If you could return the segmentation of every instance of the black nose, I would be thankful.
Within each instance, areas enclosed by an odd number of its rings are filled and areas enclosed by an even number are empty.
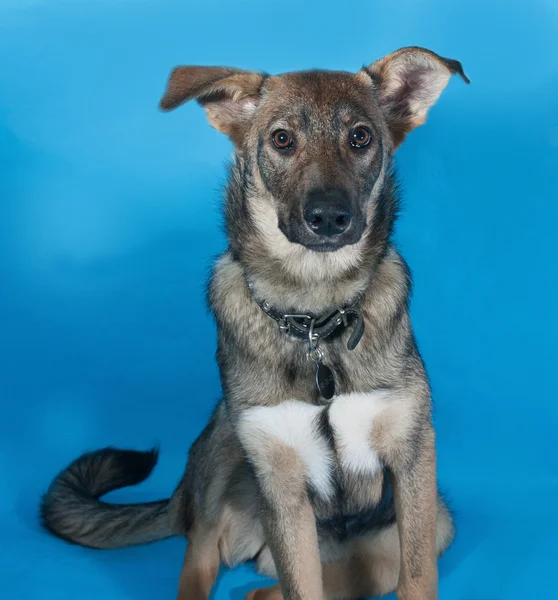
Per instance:
[[[344,232],[350,226],[352,215],[350,201],[346,192],[342,190],[333,190],[329,191],[316,191],[310,193],[304,210],[304,218],[311,231],[318,235],[330,237]]]

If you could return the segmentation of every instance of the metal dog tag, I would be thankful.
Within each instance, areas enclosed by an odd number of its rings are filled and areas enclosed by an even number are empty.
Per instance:
[[[332,370],[321,362],[316,364],[316,385],[319,392],[322,397],[327,400],[331,400],[335,394],[335,379]]]

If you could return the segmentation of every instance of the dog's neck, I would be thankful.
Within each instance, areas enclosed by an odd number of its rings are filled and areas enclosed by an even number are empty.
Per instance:
[[[303,286],[299,287],[275,284],[270,281],[252,277],[250,280],[253,294],[256,298],[263,299],[282,313],[309,314],[321,315],[336,307],[344,307],[349,305],[361,294],[366,290],[366,281],[352,282],[352,285],[338,286],[331,284],[325,284],[317,287],[309,286]]]
[[[244,276],[251,293],[256,298],[267,302],[281,313],[311,314],[318,315],[326,313],[332,309],[345,307],[353,303],[357,297],[363,297],[373,280],[379,257],[365,261],[357,248],[342,249],[336,253],[318,253],[299,247],[293,249],[294,256],[283,259],[262,248],[258,248],[258,253],[242,252],[235,257],[241,265]],[[348,266],[343,265],[348,261],[342,254],[356,254],[360,259],[350,261]]]

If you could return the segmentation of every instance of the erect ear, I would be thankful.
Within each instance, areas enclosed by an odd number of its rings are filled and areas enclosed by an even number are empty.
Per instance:
[[[224,67],[179,66],[173,69],[169,78],[166,90],[160,102],[160,109],[169,111],[194,98],[204,107],[211,125],[221,132],[231,137],[235,144],[241,143],[245,129],[257,107],[260,97],[260,92],[264,79],[263,74]]]
[[[388,122],[394,144],[397,147],[411,130],[425,122],[428,111],[438,98],[453,74],[459,74],[465,82],[470,83],[459,61],[441,57],[429,50],[417,47],[406,47],[384,57],[373,63],[365,69],[378,87],[380,103]]]

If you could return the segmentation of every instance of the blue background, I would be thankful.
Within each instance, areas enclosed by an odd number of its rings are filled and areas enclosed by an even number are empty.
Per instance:
[[[141,448],[161,443],[161,464],[146,484],[113,494],[114,499],[134,501],[168,496],[182,473],[187,447],[202,428],[220,392],[214,358],[215,330],[204,308],[203,291],[208,265],[225,246],[219,227],[219,193],[231,144],[208,126],[202,110],[192,103],[171,114],[159,114],[157,104],[170,70],[176,64],[222,64],[277,72],[314,67],[352,70],[404,45],[418,44],[462,61],[472,85],[453,79],[424,126],[412,134],[397,156],[406,200],[396,239],[415,273],[415,293],[412,310],[419,343],[431,375],[436,405],[440,480],[457,513],[459,537],[441,563],[440,597],[445,600],[512,600],[556,597],[555,572],[558,558],[557,341],[558,4],[553,0],[512,2],[422,0],[363,2],[105,0],[3,0],[0,9],[0,502],[0,579],[4,598],[139,600],[174,598],[185,543],[178,539],[134,549],[98,552],[72,547],[41,532],[36,518],[38,498],[56,472],[81,452],[109,444]],[[237,599],[260,578],[248,567],[223,573],[216,597]]]

